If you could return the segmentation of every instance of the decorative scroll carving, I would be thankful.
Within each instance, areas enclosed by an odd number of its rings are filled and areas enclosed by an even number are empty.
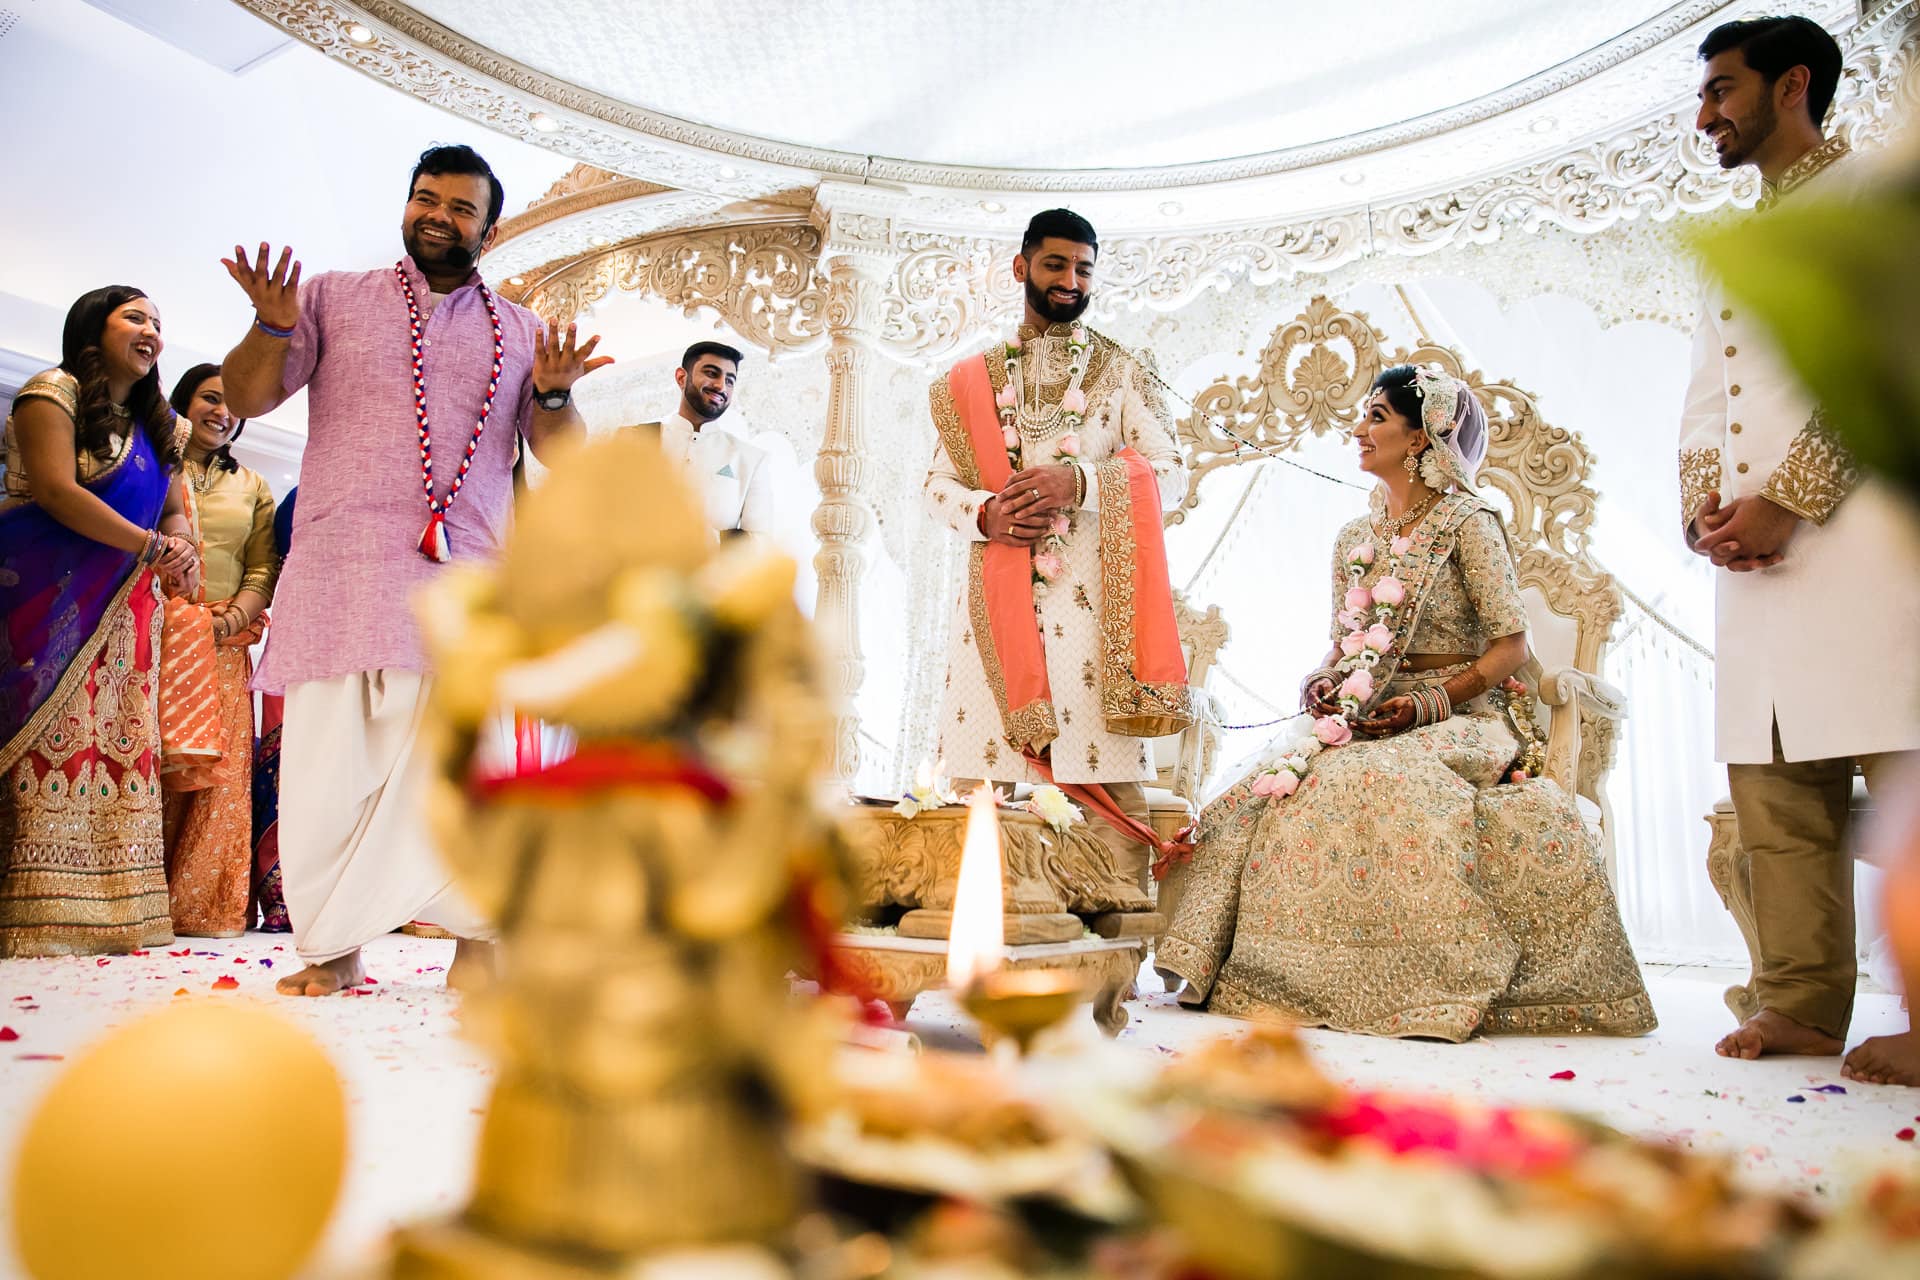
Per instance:
[[[857,809],[841,826],[850,851],[849,872],[856,912],[871,919],[891,908],[951,908],[964,840],[966,809],[960,805],[925,811],[910,820],[879,807]],[[1035,815],[1009,809],[1000,813],[1004,867],[1003,892],[1005,911],[1010,914],[1048,914],[1066,912],[1084,915],[1152,910],[1148,896],[1119,870],[1109,845],[1082,823],[1060,834],[1049,830]]]
[[[787,224],[674,233],[620,245],[575,263],[530,285],[521,300],[550,324],[565,324],[616,289],[660,298],[692,315],[704,312],[718,316],[743,337],[770,351],[815,349],[826,337],[827,285],[816,269],[820,233],[807,225]]]
[[[546,192],[529,203],[528,209],[537,208],[559,199],[623,180],[618,175],[585,163],[577,164],[559,179],[552,183]]]

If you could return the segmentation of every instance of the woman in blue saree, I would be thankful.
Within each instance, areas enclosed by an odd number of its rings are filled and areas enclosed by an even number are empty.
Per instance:
[[[185,514],[174,476],[186,433],[162,394],[156,365],[161,345],[159,313],[139,289],[113,285],[82,296],[67,313],[60,366],[32,377],[17,395],[4,428],[4,499],[0,499],[0,873],[0,957],[119,952],[172,941],[162,835],[157,695],[162,581],[185,588],[198,573],[197,548],[176,533]]]

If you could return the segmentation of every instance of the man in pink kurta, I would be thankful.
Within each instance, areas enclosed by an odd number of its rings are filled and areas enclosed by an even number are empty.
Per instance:
[[[588,359],[595,340],[575,346],[573,333],[545,335],[532,312],[491,294],[471,262],[491,242],[504,194],[484,160],[464,146],[425,152],[413,175],[401,230],[406,253],[396,265],[366,272],[322,274],[301,287],[289,250],[269,273],[267,245],[251,265],[239,248],[227,268],[256,305],[256,323],[222,368],[229,404],[246,417],[266,412],[304,386],[309,392],[309,427],[294,534],[255,688],[285,695],[280,806],[281,867],[296,949],[308,967],[278,984],[284,994],[326,994],[363,981],[359,947],[412,919],[430,919],[468,940],[489,937],[487,923],[461,898],[428,839],[420,809],[428,775],[417,739],[431,676],[413,609],[416,591],[452,562],[489,559],[501,553],[511,517],[513,461],[523,436],[538,455],[548,441],[584,430],[569,401],[572,382],[606,359]],[[424,489],[417,393],[431,430],[432,506]],[[500,364],[483,430],[474,431],[488,402],[498,322]],[[484,953],[462,946],[450,982]],[[411,330],[417,312],[420,328],[417,367]]]

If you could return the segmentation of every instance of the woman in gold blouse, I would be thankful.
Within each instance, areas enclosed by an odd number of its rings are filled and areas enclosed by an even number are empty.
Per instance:
[[[1340,530],[1333,553],[1333,649],[1303,684],[1304,717],[1289,723],[1255,769],[1202,811],[1192,867],[1154,962],[1188,1005],[1373,1034],[1462,1040],[1477,1032],[1642,1034],[1655,1020],[1595,843],[1567,794],[1538,774],[1540,746],[1532,728],[1532,695],[1514,675],[1527,665],[1526,615],[1499,514],[1471,488],[1486,447],[1486,417],[1470,388],[1437,366],[1395,366],[1379,375],[1354,434],[1361,468],[1377,482],[1368,513]]]
[[[252,917],[251,764],[254,728],[249,645],[258,641],[280,566],[273,533],[274,499],[264,478],[234,461],[230,448],[244,425],[226,409],[219,365],[201,364],[189,370],[175,386],[169,402],[192,427],[182,471],[201,540],[205,607],[211,615],[215,645],[214,691],[225,736],[219,781],[203,789],[170,794],[167,852],[168,885],[175,933],[189,936],[232,937],[245,931]]]

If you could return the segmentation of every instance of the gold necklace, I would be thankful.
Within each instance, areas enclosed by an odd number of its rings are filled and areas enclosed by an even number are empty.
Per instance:
[[[1383,512],[1379,518],[1385,524],[1376,526],[1376,530],[1389,537],[1397,537],[1403,529],[1415,523],[1433,507],[1442,495],[1437,491],[1398,518],[1386,517]]]

